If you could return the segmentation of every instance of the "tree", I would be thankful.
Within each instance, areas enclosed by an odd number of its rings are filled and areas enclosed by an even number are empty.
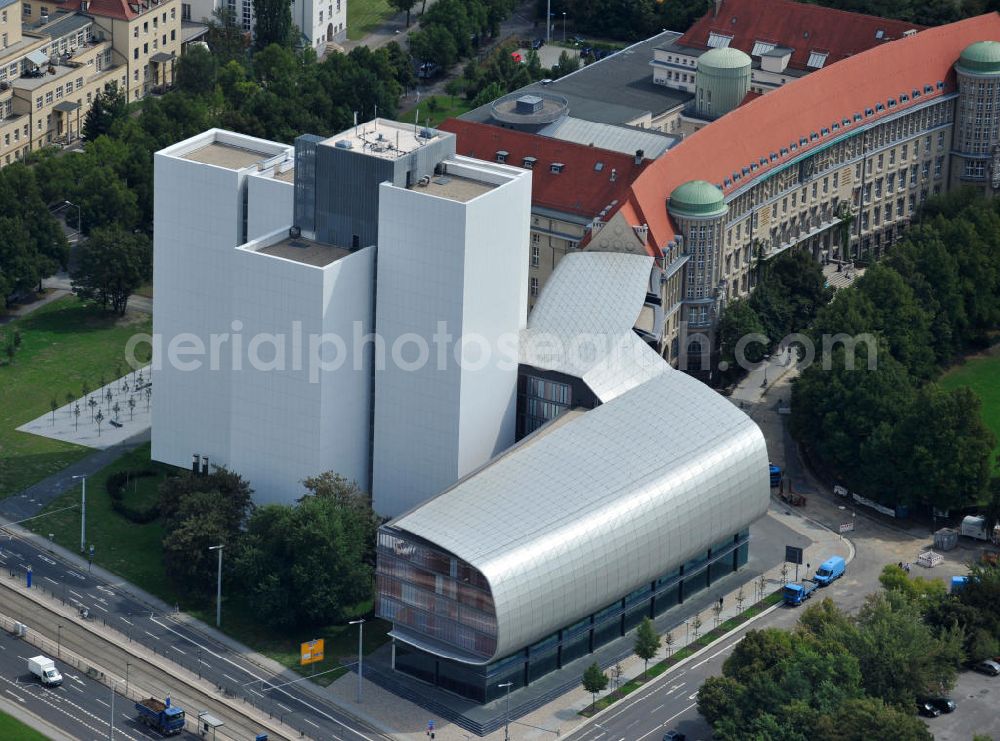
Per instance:
[[[596,694],[604,690],[608,685],[609,679],[599,666],[596,661],[587,667],[583,675],[582,682],[584,689],[592,694],[592,711],[596,709]]]
[[[406,19],[405,23],[407,29],[410,25],[410,15],[412,8],[416,5],[416,0],[389,0],[389,4],[398,11],[406,13]]]
[[[700,631],[703,624],[702,620],[700,615],[696,615],[691,621],[691,626],[694,633],[694,638],[696,642],[699,637]]]
[[[829,715],[822,716],[810,736],[825,741],[832,741],[846,739],[893,739],[893,741],[932,741],[933,737],[924,723],[907,708],[904,710],[886,703],[880,698],[867,697],[849,699]]]
[[[129,408],[130,414],[130,421],[134,420],[134,410],[136,403],[134,396],[130,395],[127,402]]]
[[[94,419],[96,422],[98,428],[99,438],[101,434],[101,428],[104,417],[103,413],[99,409]]]
[[[58,401],[54,398],[50,399],[51,417],[51,422],[54,426],[55,418],[55,413],[59,406]]]
[[[80,244],[79,266],[73,276],[73,289],[80,297],[98,300],[106,309],[109,304],[116,313],[124,315],[127,308],[128,299],[132,292],[151,277],[152,267],[151,245],[148,237],[142,234],[130,234],[117,227],[95,229],[90,238]]]
[[[203,46],[194,45],[177,61],[178,67],[176,73],[176,82],[179,90],[192,95],[204,95],[214,91],[216,78],[216,58]]]
[[[668,631],[663,637],[663,642],[666,649],[667,655],[669,658],[672,654],[672,648],[675,641],[674,636],[672,632]]]
[[[367,495],[354,484],[332,472],[304,481],[309,492],[293,506],[269,505],[254,512],[234,559],[237,577],[253,600],[259,615],[269,625],[277,627],[322,625],[342,621],[355,614],[359,605],[371,599],[375,554],[375,534],[380,521],[371,510]],[[287,610],[287,604],[296,604],[296,611]]]
[[[651,619],[649,617],[645,617],[638,627],[635,638],[634,651],[636,655],[644,661],[644,671],[643,675],[645,680],[649,660],[654,658],[660,647],[660,637],[656,632]]]
[[[756,364],[762,361],[769,344],[763,324],[756,312],[746,300],[736,299],[728,304],[723,311],[718,324],[717,335],[721,361],[727,364],[724,370],[725,379],[734,380],[742,375],[743,371],[748,369],[748,364]],[[759,335],[762,341],[752,341],[752,335]]]
[[[85,118],[82,133],[84,139],[91,141],[102,135],[108,135],[116,123],[123,120],[127,114],[127,103],[125,90],[119,89],[116,82],[110,82],[103,90],[98,92]]]
[[[112,408],[112,412],[114,413],[114,419],[117,423],[121,409],[119,402],[115,402]]]
[[[212,15],[207,24],[207,33],[206,38],[213,57],[217,59],[218,67],[222,68],[232,61],[240,62],[246,58],[249,36],[243,29],[237,19],[235,10],[221,5],[212,11]]]
[[[282,46],[290,46],[293,41],[293,26],[291,10],[291,4],[285,0],[253,0],[255,16],[255,37],[254,41],[256,50],[263,50],[273,43]]]
[[[580,67],[580,58],[575,54],[571,54],[565,50],[561,52],[556,65],[551,68],[551,75],[553,79],[557,79],[567,75],[579,69]]]

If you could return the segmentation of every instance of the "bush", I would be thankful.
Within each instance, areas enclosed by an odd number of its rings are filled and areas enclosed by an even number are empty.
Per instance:
[[[116,472],[108,477],[105,486],[111,500],[112,509],[129,521],[135,524],[147,524],[157,519],[160,514],[159,502],[143,508],[129,506],[125,501],[126,488],[129,480],[158,476],[157,472],[151,469],[134,469]]]

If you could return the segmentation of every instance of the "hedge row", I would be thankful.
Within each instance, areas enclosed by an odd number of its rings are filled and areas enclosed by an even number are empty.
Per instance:
[[[129,506],[125,501],[126,488],[128,483],[133,479],[158,476],[157,472],[151,469],[136,469],[116,472],[107,478],[106,489],[111,499],[112,509],[134,524],[147,524],[157,519],[160,513],[158,502],[144,508],[137,508]]]

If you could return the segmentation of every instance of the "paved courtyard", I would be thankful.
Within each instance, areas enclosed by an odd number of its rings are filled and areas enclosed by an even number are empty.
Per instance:
[[[63,441],[99,450],[107,449],[150,429],[151,423],[151,401],[152,387],[149,379],[150,373],[147,367],[132,372],[93,391],[84,398],[77,399],[18,427],[18,431]]]

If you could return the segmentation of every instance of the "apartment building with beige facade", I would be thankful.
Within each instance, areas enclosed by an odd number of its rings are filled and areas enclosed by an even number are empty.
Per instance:
[[[133,101],[171,86],[181,43],[179,2],[175,0],[130,5],[110,0],[87,0],[59,3],[36,0],[0,0],[0,166],[6,166],[45,146],[71,143],[80,137],[86,115],[97,94],[114,82]]]

